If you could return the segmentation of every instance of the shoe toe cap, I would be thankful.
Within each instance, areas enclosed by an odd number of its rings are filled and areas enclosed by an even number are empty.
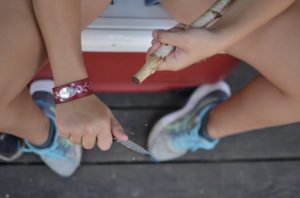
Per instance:
[[[69,156],[65,159],[60,160],[56,160],[45,158],[43,160],[48,166],[51,169],[60,176],[63,177],[69,177],[72,175],[73,175],[80,165],[82,153],[82,149],[81,146],[77,145],[73,145],[72,148],[72,155]]]
[[[175,159],[185,154],[187,152],[185,151],[181,151],[177,150],[171,145],[171,141],[170,136],[164,135],[162,135],[158,137],[151,142],[148,143],[148,149],[154,158],[158,161],[166,161]]]

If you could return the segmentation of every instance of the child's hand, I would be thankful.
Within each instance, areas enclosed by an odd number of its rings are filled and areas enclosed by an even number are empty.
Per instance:
[[[62,104],[57,105],[57,112],[56,114],[57,124],[60,134],[64,137],[70,139],[72,143],[77,144],[82,144],[83,148],[89,149],[93,148],[96,143],[101,150],[108,150],[112,143],[112,138],[113,134],[117,139],[124,141],[128,139],[127,135],[124,132],[122,127],[115,118],[112,113],[110,109],[98,99],[95,95],[89,96],[72,101]]]
[[[219,36],[215,33],[205,29],[190,28],[183,25],[181,25],[166,31],[164,30],[157,30],[153,32],[152,47],[148,50],[147,57],[153,54],[162,44],[162,43],[172,45],[176,47],[174,51],[167,56],[165,60],[160,66],[157,70],[168,70],[175,71],[183,69],[192,64],[198,61],[205,59],[218,53],[223,51],[224,45],[219,38]]]

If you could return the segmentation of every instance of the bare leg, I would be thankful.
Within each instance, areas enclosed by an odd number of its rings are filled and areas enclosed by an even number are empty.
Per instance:
[[[220,105],[211,112],[208,124],[208,130],[211,136],[220,138],[250,130],[265,127],[285,124],[300,121],[300,109],[299,105],[300,97],[300,82],[299,78],[300,72],[300,62],[299,58],[300,40],[299,38],[300,28],[298,21],[300,8],[300,2],[296,1],[290,8],[267,24],[241,41],[227,49],[228,53],[254,66],[262,75],[249,84],[246,88],[226,102]],[[209,5],[204,4],[197,6],[190,7],[189,11],[185,10],[185,14],[189,13],[191,21],[187,21],[185,17],[179,22],[189,23],[202,13],[198,11]],[[182,16],[181,12],[174,10],[175,5],[168,6],[168,1],[163,1],[162,4],[168,12],[178,17]],[[174,1],[170,0],[169,3],[177,3]],[[182,6],[181,9],[187,9]]]
[[[27,89],[25,88],[40,67],[47,59],[44,44],[39,31],[33,12],[32,4],[30,0],[16,1],[5,0],[0,2],[0,40],[1,44],[0,49],[0,89],[1,93],[0,102],[0,130],[8,132],[22,138],[25,138],[35,144],[40,144],[47,140],[49,124],[47,119],[33,102]],[[106,8],[111,0],[82,0],[82,29],[94,19]]]
[[[163,0],[161,3],[162,7],[180,23],[189,24],[197,18],[202,13],[208,9],[215,1],[213,0],[189,0],[187,4],[187,0]],[[191,11],[192,12],[187,12],[187,11]]]

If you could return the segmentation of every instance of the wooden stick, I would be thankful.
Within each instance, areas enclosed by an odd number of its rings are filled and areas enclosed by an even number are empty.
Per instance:
[[[139,71],[139,72],[135,74],[132,80],[134,83],[139,84],[143,82],[147,77],[154,73],[155,73],[159,66],[164,60],[165,57],[175,49],[175,47],[170,45],[163,44],[149,59],[145,64]],[[222,14],[225,9],[233,0],[218,0],[216,3],[203,14],[198,18],[191,24],[191,27],[200,28],[204,28],[206,27],[217,19],[219,19],[222,15]]]

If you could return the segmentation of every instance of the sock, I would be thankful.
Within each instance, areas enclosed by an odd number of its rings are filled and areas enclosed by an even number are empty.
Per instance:
[[[47,148],[51,145],[54,140],[56,129],[56,127],[54,123],[50,118],[49,120],[50,124],[49,131],[48,139],[41,145],[32,145],[36,148],[39,149],[43,149]]]
[[[208,133],[207,127],[209,114],[212,109],[210,109],[203,118],[201,122],[202,122],[201,125],[200,129],[199,130],[199,135],[203,137],[204,138],[209,141],[212,141],[217,140],[215,138],[211,137]]]

